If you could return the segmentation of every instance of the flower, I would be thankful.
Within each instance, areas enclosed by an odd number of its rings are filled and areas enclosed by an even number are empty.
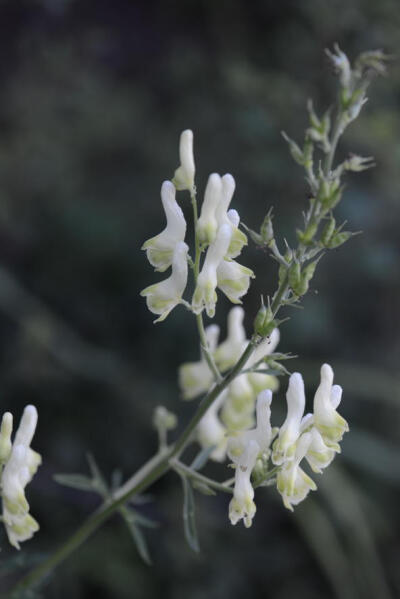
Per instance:
[[[176,244],[173,254],[172,265],[172,273],[169,278],[161,282],[152,285],[141,291],[140,295],[146,298],[148,309],[153,313],[161,316],[153,322],[159,322],[164,320],[175,306],[182,302],[182,296],[187,284],[188,270],[187,259],[188,247],[185,242],[181,241]]]
[[[320,433],[326,445],[335,449],[338,451],[337,446],[338,442],[342,439],[344,433],[348,431],[349,427],[346,421],[335,409],[340,403],[342,391],[341,387],[332,385],[334,376],[332,368],[327,364],[323,364],[321,368],[321,381],[314,398],[314,424]]]
[[[222,178],[222,190],[220,200],[216,208],[215,214],[218,225],[229,224],[232,229],[232,235],[230,244],[227,253],[226,258],[234,258],[240,254],[244,245],[247,245],[247,236],[238,228],[240,220],[239,215],[236,210],[228,210],[231,201],[235,190],[235,181],[232,175],[226,173]]]
[[[205,307],[208,316],[212,318],[215,314],[215,307],[217,299],[216,286],[217,288],[217,270],[227,251],[231,237],[231,230],[229,225],[224,224],[219,229],[216,237],[209,247],[204,262],[203,267],[198,277],[197,282],[192,301],[192,309],[195,314],[200,314]]]
[[[217,271],[217,283],[218,287],[228,298],[234,304],[242,303],[240,298],[247,293],[250,283],[250,278],[254,278],[255,276],[252,270],[232,260],[222,260],[218,266]]]
[[[296,444],[292,461],[288,461],[282,466],[277,475],[277,488],[282,497],[285,507],[293,512],[293,506],[298,504],[305,499],[311,489],[316,491],[317,487],[314,481],[301,469],[299,464],[306,454],[312,441],[311,433],[303,433]]]
[[[161,188],[161,198],[167,221],[165,229],[158,235],[148,240],[143,244],[142,249],[147,251],[147,258],[156,271],[163,272],[172,264],[174,250],[177,243],[184,240],[186,232],[186,222],[182,211],[175,198],[175,188],[171,181],[164,181]]]
[[[197,437],[200,444],[203,448],[214,447],[213,451],[211,452],[210,457],[213,461],[221,462],[225,460],[227,442],[226,429],[221,422],[218,416],[218,412],[226,397],[226,390],[224,390],[211,405],[198,424],[197,429]]]
[[[235,525],[242,518],[247,529],[250,527],[256,511],[256,507],[254,501],[254,490],[250,480],[251,474],[256,462],[259,451],[259,447],[256,441],[250,439],[238,461],[235,473],[235,483],[233,497],[229,505],[229,517],[232,524]]]
[[[198,362],[190,362],[182,364],[179,369],[178,375],[179,385],[183,393],[183,398],[189,400],[208,390],[214,381],[214,377],[202,353],[201,358]],[[217,344],[219,333],[219,327],[216,325],[210,325],[205,331],[207,344],[210,352],[213,353]]]
[[[279,343],[280,335],[279,331],[276,327],[269,336],[264,339],[256,349],[250,358],[247,367],[252,367],[262,359],[273,353]],[[279,387],[279,381],[277,377],[272,375],[254,372],[250,372],[247,377],[256,394],[265,389],[271,389],[274,393]],[[262,364],[258,367],[262,369]]]
[[[288,389],[286,394],[287,406],[287,417],[280,429],[278,437],[274,444],[273,449],[272,460],[276,465],[280,465],[287,461],[293,460],[295,455],[296,447],[296,443],[300,434],[300,428],[305,406],[304,382],[300,373],[293,373],[289,379]]]
[[[205,191],[204,200],[201,209],[200,216],[197,223],[196,230],[200,243],[206,245],[211,244],[215,239],[218,228],[218,222],[216,216],[216,210],[221,200],[222,192],[222,181],[220,175],[213,173],[209,177]],[[228,246],[223,254],[225,255],[228,249]]]
[[[41,462],[41,456],[29,447],[37,425],[37,412],[34,406],[28,405],[25,409],[1,477],[1,488],[3,508],[3,513],[2,517],[10,543],[19,550],[19,543],[31,538],[39,528],[38,522],[29,514],[29,505],[26,499],[24,489],[31,480]],[[11,434],[12,422],[11,414],[7,413],[3,416],[0,435],[9,438]]]
[[[180,166],[176,170],[174,175],[173,182],[177,190],[188,190],[192,192],[194,188],[194,184],[195,168],[193,152],[193,132],[188,129],[182,132],[180,138],[179,150],[180,158]]]
[[[311,441],[306,454],[305,457],[314,472],[321,473],[323,469],[330,465],[334,458],[337,450],[334,449],[326,445],[319,431],[313,426],[310,431]],[[340,447],[338,445],[339,450],[340,452]]]
[[[11,437],[13,425],[13,416],[9,411],[3,414],[0,430],[0,471],[1,473],[1,468],[7,461],[11,453],[12,445],[11,441]]]
[[[214,356],[215,361],[221,371],[223,372],[234,366],[234,365],[240,356],[246,343],[246,333],[243,324],[244,312],[243,308],[236,306],[231,309],[228,315],[227,330],[228,328],[227,337],[223,343],[221,343],[215,351]]]
[[[227,452],[229,457],[234,463],[238,463],[243,452],[250,441],[253,440],[257,442],[259,449],[259,453],[264,454],[268,452],[272,438],[272,430],[270,421],[271,415],[271,411],[270,407],[272,399],[272,393],[269,389],[260,393],[257,398],[256,408],[257,424],[255,428],[248,430],[242,431],[230,436],[228,440],[228,447]]]

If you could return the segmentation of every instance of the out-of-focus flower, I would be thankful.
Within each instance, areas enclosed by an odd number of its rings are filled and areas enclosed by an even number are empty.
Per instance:
[[[183,394],[183,398],[189,400],[208,390],[214,381],[214,377],[202,353],[201,358],[198,362],[190,362],[182,364],[179,369],[178,374],[179,385]],[[216,325],[211,325],[205,330],[207,344],[210,352],[213,353],[217,345],[219,333],[219,327]]]
[[[234,365],[240,356],[246,343],[246,333],[243,325],[244,311],[239,305],[231,309],[228,315],[227,326],[227,338],[219,345],[214,354],[214,359],[220,370],[223,372],[234,366]]]
[[[227,441],[227,432],[219,418],[218,413],[226,397],[226,389],[212,404],[197,426],[197,437],[200,444],[203,448],[214,447],[213,451],[210,453],[210,458],[215,461],[220,462],[225,461]]]

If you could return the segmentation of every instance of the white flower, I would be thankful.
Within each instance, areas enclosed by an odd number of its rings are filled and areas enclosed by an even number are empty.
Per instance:
[[[173,182],[177,190],[188,190],[192,192],[194,188],[194,184],[195,168],[193,152],[193,132],[189,129],[182,132],[180,138],[179,152],[180,156],[180,165],[175,172]]]
[[[227,324],[227,337],[224,342],[219,345],[214,354],[214,359],[220,370],[223,372],[234,366],[241,354],[246,341],[246,333],[243,324],[244,312],[243,308],[236,306],[231,309],[228,315]]]
[[[143,244],[142,249],[146,250],[148,260],[157,271],[164,272],[172,263],[174,250],[177,243],[184,240],[186,232],[186,222],[182,211],[175,198],[175,188],[171,181],[164,181],[161,188],[161,198],[166,217],[167,224],[164,230],[158,235],[148,240]]]
[[[320,433],[326,445],[330,446],[338,451],[337,446],[338,442],[342,439],[344,433],[349,430],[348,424],[344,418],[340,416],[336,409],[340,402],[342,389],[338,386],[333,386],[333,370],[328,364],[324,364],[321,368],[321,381],[314,398],[314,424]]]
[[[326,445],[319,431],[314,427],[312,427],[309,434],[311,435],[311,442],[306,453],[305,457],[314,472],[321,473],[323,469],[330,465],[336,454],[336,450]]]
[[[277,488],[282,497],[285,507],[293,512],[293,506],[298,504],[305,499],[310,490],[316,490],[317,487],[313,480],[302,470],[299,464],[306,454],[312,441],[311,433],[302,434],[297,443],[292,461],[286,462],[279,471],[277,475]]]
[[[37,424],[37,412],[35,407],[30,405],[25,408],[23,415],[12,446],[10,455],[5,465],[1,478],[1,489],[3,508],[3,520],[10,543],[19,550],[19,543],[28,539],[39,529],[39,525],[29,513],[29,505],[26,499],[24,489],[32,478],[41,462],[41,456],[29,447]],[[12,417],[7,416],[7,425],[12,424]]]
[[[186,287],[188,274],[187,256],[188,248],[185,242],[182,241],[177,243],[174,250],[172,264],[172,273],[169,278],[159,283],[154,284],[142,290],[140,295],[146,298],[147,305],[150,311],[161,316],[154,322],[159,322],[165,319],[174,307],[181,302],[183,293]]]
[[[213,173],[209,177],[205,191],[204,200],[201,208],[201,212],[197,224],[196,230],[200,243],[207,245],[213,242],[216,236],[218,228],[218,224],[216,216],[216,211],[222,196],[222,181],[220,175]],[[229,246],[225,250],[224,254],[225,256]]]
[[[300,373],[294,373],[290,376],[288,388],[286,395],[287,405],[287,416],[285,422],[280,428],[279,435],[273,446],[272,462],[277,465],[281,465],[286,461],[294,459],[296,448],[296,443],[300,434],[300,428],[305,406],[304,382]]]
[[[212,318],[215,314],[215,307],[217,299],[216,286],[217,288],[217,270],[227,251],[231,237],[231,228],[227,225],[222,225],[218,230],[217,236],[208,248],[202,269],[198,277],[197,283],[193,297],[192,304],[192,309],[195,314],[200,314],[205,307],[208,316]]]
[[[226,391],[225,389],[212,404],[200,421],[197,427],[197,437],[200,444],[203,448],[214,446],[214,448],[210,455],[210,458],[215,461],[220,462],[224,461],[226,454],[227,438],[226,429],[221,422],[218,416],[218,412],[226,397]]]
[[[277,328],[272,331],[270,336],[264,339],[256,349],[250,358],[247,367],[253,367],[258,361],[274,352],[279,342],[280,336],[279,330]],[[261,373],[255,373],[253,372],[248,374],[248,379],[256,394],[265,389],[271,389],[274,393],[279,387],[279,383],[278,378],[272,375]],[[259,368],[262,369],[264,365],[260,364]]]
[[[256,408],[257,424],[255,428],[248,430],[239,432],[229,437],[228,442],[228,447],[227,452],[230,459],[237,464],[245,448],[251,440],[256,441],[259,447],[260,454],[266,454],[269,450],[272,438],[272,430],[270,421],[271,415],[271,411],[270,407],[272,399],[272,393],[269,389],[260,393],[257,398]]]
[[[230,431],[235,430],[241,430],[249,428],[254,425],[254,410],[255,394],[248,380],[247,374],[242,374],[234,378],[228,389],[228,395],[222,410],[222,421]]]
[[[178,375],[179,385],[183,393],[183,398],[189,400],[208,390],[214,381],[214,376],[209,367],[202,353],[201,358],[199,362],[191,362],[182,364],[179,369]],[[210,325],[205,331],[207,344],[210,352],[213,353],[217,345],[219,333],[219,327],[216,325]]]
[[[233,497],[229,505],[229,517],[232,524],[236,525],[239,520],[243,518],[244,524],[247,528],[251,526],[253,517],[256,511],[256,507],[254,501],[254,490],[250,481],[251,474],[256,462],[259,451],[259,447],[256,441],[250,440],[242,454],[238,462],[235,473],[235,483]]]
[[[234,258],[240,254],[244,245],[247,245],[247,236],[237,227],[239,226],[240,218],[236,210],[228,210],[231,201],[235,190],[235,182],[233,176],[229,174],[225,174],[222,178],[222,190],[220,202],[217,205],[215,214],[218,226],[225,224],[229,224],[232,229],[232,235],[226,258]]]
[[[217,269],[217,283],[218,287],[228,298],[231,302],[237,304],[243,302],[239,299],[247,293],[250,283],[250,278],[254,278],[255,276],[252,270],[239,264],[233,260],[223,260],[219,265]]]

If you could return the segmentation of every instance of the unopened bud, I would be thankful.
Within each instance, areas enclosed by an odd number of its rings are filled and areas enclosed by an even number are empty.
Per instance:
[[[154,411],[153,419],[153,423],[154,427],[158,430],[170,430],[174,429],[177,425],[177,418],[175,414],[169,411],[163,406],[157,406]]]
[[[314,222],[311,222],[307,227],[304,232],[299,230],[297,230],[297,236],[300,242],[306,244],[304,245],[308,245],[311,243],[318,228],[318,223]]]
[[[274,237],[274,233],[272,221],[272,209],[270,209],[264,219],[260,229],[260,234],[263,241],[265,245],[268,245],[272,240]]]
[[[323,230],[321,236],[321,243],[325,246],[327,247],[334,233],[336,226],[336,222],[333,216],[331,216],[328,221]]]
[[[258,312],[254,321],[254,331],[258,334],[263,337],[269,336],[276,327],[276,325],[272,311],[269,305],[266,307],[262,298],[262,304]]]
[[[289,283],[290,287],[294,290],[296,290],[296,289],[300,283],[301,279],[301,269],[300,264],[298,261],[294,261],[291,265],[289,269]]]
[[[330,249],[334,249],[344,244],[349,239],[354,235],[357,233],[348,232],[344,231],[345,232],[339,232],[333,235],[330,241],[327,243],[326,247]]]

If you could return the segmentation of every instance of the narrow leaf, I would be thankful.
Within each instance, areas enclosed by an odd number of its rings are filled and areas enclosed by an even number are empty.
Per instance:
[[[91,478],[81,474],[55,474],[53,477],[56,482],[62,485],[86,491],[90,491],[94,492],[96,489]]]
[[[126,524],[134,542],[138,552],[140,556],[147,565],[151,565],[152,563],[146,541],[144,536],[140,528],[136,523],[134,515],[130,513],[127,508],[121,508],[119,511],[123,517]]]
[[[105,479],[96,462],[94,457],[91,453],[87,453],[87,459],[93,478],[93,487],[99,491],[104,497],[108,497],[109,493],[108,486]]]
[[[183,515],[184,531],[186,540],[193,551],[198,552],[200,551],[197,534],[195,518],[195,504],[193,490],[187,477],[180,475],[182,482],[184,498],[183,505]]]

